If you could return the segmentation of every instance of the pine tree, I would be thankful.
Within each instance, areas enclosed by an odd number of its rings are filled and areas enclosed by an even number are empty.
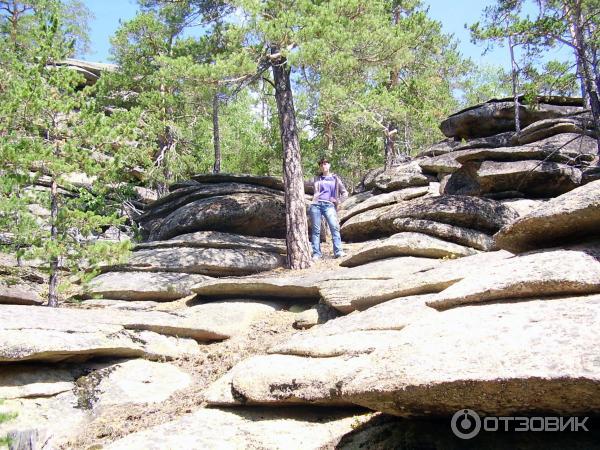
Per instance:
[[[0,155],[6,167],[0,191],[0,227],[12,235],[10,245],[22,255],[42,258],[46,262],[49,275],[48,306],[57,306],[60,271],[64,268],[79,269],[82,265],[93,264],[111,252],[107,245],[90,240],[90,236],[108,225],[121,223],[113,213],[104,210],[102,195],[91,187],[79,187],[70,180],[69,174],[84,173],[92,177],[102,169],[91,153],[83,147],[84,134],[79,131],[86,121],[94,122],[95,115],[86,116],[89,105],[88,91],[79,89],[83,80],[78,73],[60,66],[60,61],[74,53],[75,43],[68,26],[63,23],[61,13],[63,5],[57,1],[44,3],[44,8],[35,9],[32,20],[35,24],[29,37],[35,44],[31,52],[25,51],[17,54],[9,49],[2,52],[4,85],[0,92]],[[49,207],[50,215],[48,225],[40,224],[28,209],[33,202]],[[46,184],[50,189],[38,192],[29,188],[35,184]]]

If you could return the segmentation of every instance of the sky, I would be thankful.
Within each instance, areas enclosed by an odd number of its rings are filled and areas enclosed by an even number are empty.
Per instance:
[[[472,44],[470,40],[469,31],[465,28],[465,24],[471,24],[481,20],[483,9],[496,2],[492,0],[424,0],[424,4],[429,7],[429,16],[441,22],[444,32],[455,36],[459,42],[459,50],[465,57],[469,57],[479,64],[501,65],[507,70],[511,67],[507,48],[497,48],[482,56],[485,46]],[[91,50],[82,57],[87,60],[101,62],[110,62],[110,44],[109,40],[119,26],[120,21],[125,21],[134,17],[137,9],[135,0],[84,0],[84,2],[92,12],[95,18],[90,22],[91,34]],[[560,58],[560,55],[548,55]]]

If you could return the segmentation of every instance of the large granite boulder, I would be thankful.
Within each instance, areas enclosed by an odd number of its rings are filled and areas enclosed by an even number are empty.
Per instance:
[[[107,450],[151,449],[159,445],[163,448],[185,448],[190,450],[213,449],[245,449],[249,448],[281,450],[288,450],[290,446],[310,450],[334,448],[343,437],[369,419],[371,414],[354,410],[309,410],[300,408],[271,410],[260,410],[248,408],[228,409],[202,408],[192,413],[160,425],[134,433],[104,447]]]
[[[194,274],[200,274],[212,276],[226,276],[247,275],[284,266],[286,258],[276,253],[252,249],[173,247],[175,248],[155,248],[143,249],[133,252],[127,264],[119,266],[118,270],[124,270],[158,272],[180,272]]]
[[[374,182],[374,187],[382,191],[387,192],[417,186],[426,186],[435,179],[422,173],[419,165],[413,162],[408,165],[394,166],[375,177]]]
[[[132,272],[107,272],[96,277],[86,285],[83,296],[85,298],[99,298],[139,301],[172,301],[192,294],[191,287],[210,280],[211,278],[203,275],[182,273],[164,272]]]
[[[463,307],[423,316],[398,331],[388,333],[394,336],[369,351],[323,358],[275,354],[250,358],[237,365],[227,374],[212,385],[207,394],[207,402],[219,405],[253,404],[264,405],[308,404],[339,405],[353,403],[397,416],[449,416],[466,406],[489,415],[510,415],[543,411],[561,415],[587,415],[600,409],[600,369],[596,328],[600,325],[600,295],[578,297],[536,298],[526,301]]]
[[[521,129],[519,133],[515,133],[511,140],[514,145],[521,145],[542,140],[542,139],[562,133],[568,133],[585,134],[588,129],[593,130],[593,121],[590,113],[588,112],[568,117],[564,117],[540,120],[531,124],[526,127]]]
[[[530,297],[591,294],[600,292],[600,245],[591,245],[562,249],[556,249],[525,254],[508,259],[504,265],[482,267],[475,273],[469,275],[433,297],[427,304],[437,309],[445,309],[463,304]]]
[[[398,256],[412,256],[432,258],[450,258],[466,256],[478,253],[474,249],[440,239],[426,234],[414,232],[400,232],[386,238],[367,243],[361,248],[342,260],[340,265],[347,267],[352,267],[364,264],[373,261]]]
[[[454,137],[465,139],[484,137],[515,130],[514,119],[514,104],[512,99],[489,100],[491,101],[464,109],[450,116],[441,123],[440,128],[446,137]],[[519,110],[521,128],[541,120],[569,116],[583,110],[583,101],[579,98],[549,97],[540,97],[535,105],[521,104]]]
[[[279,196],[283,194],[278,190],[252,184],[232,182],[230,183],[195,183],[183,186],[170,192],[169,194],[152,203],[137,220],[146,226],[157,219],[163,218],[179,208],[194,201],[211,197],[224,196],[235,194],[259,194]]]
[[[394,346],[379,349],[363,357],[362,369],[347,379],[337,379],[343,385],[341,398],[386,413],[403,416],[434,415],[450,416],[467,405],[471,409],[489,415],[533,414],[540,411],[561,415],[586,415],[600,408],[600,367],[596,331],[600,317],[600,295],[542,299],[456,308],[407,326]]]
[[[391,204],[424,196],[429,193],[429,186],[421,186],[419,187],[411,187],[377,195],[373,195],[366,199],[350,207],[344,204],[345,208],[338,213],[340,223],[342,223],[351,217],[366,211]]]
[[[164,240],[182,234],[198,231],[215,230],[256,236],[285,238],[285,208],[283,196],[238,193],[224,196],[218,196],[197,200],[186,204],[168,215],[157,228],[150,235],[150,240]]]
[[[113,311],[102,315],[97,311],[87,311],[31,306],[7,305],[0,307],[0,362],[33,361],[56,362],[68,360],[83,360],[95,357],[145,357],[150,359],[173,358],[198,352],[197,343],[191,339],[175,337],[147,330],[142,326],[135,326],[144,322],[143,317],[137,315],[128,319],[121,314],[116,315]],[[172,318],[164,315],[161,319],[171,326]],[[158,319],[154,314],[151,319]]]
[[[474,272],[479,270],[482,266],[491,267],[505,264],[505,259],[512,256],[508,251],[482,253],[457,259],[441,260],[426,258],[402,257],[375,262],[350,269],[353,276],[346,272],[346,277],[329,278],[319,282],[318,289],[323,302],[341,312],[346,314],[356,310],[361,311],[395,298],[440,292]],[[389,261],[396,266],[394,272],[385,277],[376,277],[370,274],[371,266],[385,261]]]
[[[33,289],[31,285],[25,284],[20,282],[16,284],[4,284],[0,279],[0,304],[34,305],[40,305],[44,303],[44,301],[37,289]]]
[[[282,179],[277,177],[246,174],[233,174],[219,173],[217,174],[201,174],[193,176],[191,180],[201,183],[231,183],[231,182],[252,184],[259,186],[263,186],[280,191],[284,191],[284,184]]]
[[[483,232],[472,229],[424,219],[400,218],[393,221],[394,229],[399,232],[416,232],[425,234],[469,247],[485,251],[491,251],[497,249],[493,237]]]
[[[591,162],[598,154],[597,141],[591,137],[574,133],[561,133],[530,144],[513,147],[485,148],[475,148],[458,152],[452,155],[457,162],[462,164],[468,161],[479,160],[510,161],[534,159],[576,165]]]
[[[470,161],[465,163],[451,175],[444,188],[444,193],[452,195],[467,195],[476,196],[489,195],[511,197],[518,195],[534,197],[551,197],[563,194],[575,188],[581,184],[582,174],[580,169],[570,166],[558,163],[535,160],[525,160],[521,161]]]
[[[511,222],[518,217],[517,213],[508,207],[493,200],[467,196],[445,195],[447,196],[420,198],[367,211],[350,218],[341,227],[342,236],[345,240],[354,241],[366,240],[372,237],[379,237],[392,234],[394,230],[393,220],[400,218],[410,218],[430,220],[487,232],[494,232],[498,230],[504,225]]]
[[[248,249],[285,254],[287,250],[285,239],[280,239],[240,235],[242,234],[225,233],[217,231],[198,231],[198,232],[183,234],[164,241],[155,241],[140,243],[135,246],[134,250],[162,248],[187,247],[196,247],[220,249]]]
[[[536,248],[557,245],[564,242],[589,238],[600,235],[600,180],[587,184],[546,202],[534,210],[502,228],[494,237],[497,245],[513,252],[520,252]]]

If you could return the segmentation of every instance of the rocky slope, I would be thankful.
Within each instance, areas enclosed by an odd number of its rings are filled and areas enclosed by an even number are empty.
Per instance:
[[[575,100],[544,99],[542,106],[525,111],[522,132],[511,132],[511,104],[507,101],[486,103],[455,114],[441,125],[448,138],[398,167],[371,170],[339,213],[347,254],[342,260],[324,259],[308,270],[285,270],[284,211],[281,179],[244,175],[203,175],[172,187],[170,194],[151,204],[139,220],[147,236],[126,264],[107,268],[89,285],[83,301],[52,310],[39,306],[42,294],[18,286],[23,278],[45,282],[34,274],[13,273],[14,282],[0,287],[0,399],[0,411],[19,415],[0,425],[0,434],[10,434],[13,448],[394,448],[462,448],[450,433],[449,418],[459,409],[471,408],[483,415],[598,415],[600,411],[600,217],[598,153],[585,113]],[[510,448],[529,445],[526,439],[481,435],[473,448]],[[571,442],[562,436],[545,441],[546,448],[563,448]],[[593,434],[576,437],[581,448],[592,448]]]

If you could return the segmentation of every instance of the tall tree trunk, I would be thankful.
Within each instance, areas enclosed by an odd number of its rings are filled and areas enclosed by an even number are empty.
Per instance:
[[[385,128],[383,132],[384,134],[384,145],[385,167],[386,170],[394,165],[398,156],[396,143],[397,129],[396,125],[391,121],[387,123]]]
[[[48,298],[48,306],[53,307],[58,307],[58,296],[57,292],[58,282],[58,256],[53,256],[50,261],[49,285]],[[58,189],[56,179],[53,175],[51,185],[51,217],[50,215],[51,224],[50,237],[51,241],[56,241],[58,237],[57,221],[58,215]]]
[[[215,92],[213,99],[213,139],[215,159],[214,164],[213,173],[221,173],[221,153],[220,142],[219,119],[219,105],[218,92]]]
[[[512,38],[509,34],[508,39],[508,44],[510,52],[511,64],[511,76],[514,105],[515,131],[520,132],[520,119],[519,108],[520,110],[519,98],[517,88],[518,90],[518,69],[516,63],[514,52],[514,47]]]
[[[590,105],[596,134],[598,149],[600,152],[600,100],[596,81],[597,77],[592,68],[592,62],[590,44],[586,41],[583,27],[584,19],[582,13],[581,2],[577,0],[573,3],[572,8],[565,9],[568,20],[574,47],[577,53],[576,55],[578,67],[581,66],[583,73],[583,77],[585,84],[585,88],[589,97]]]
[[[333,125],[333,121],[332,117],[330,113],[326,113],[324,120],[324,128],[325,142],[327,150],[329,157],[333,154],[334,146]]]
[[[304,185],[299,142],[290,79],[290,68],[285,57],[278,55],[280,49],[276,46],[271,46],[272,66],[275,88],[275,94],[278,111],[283,152],[283,169],[284,177],[286,217],[286,236],[287,260],[289,268],[296,269],[309,267],[311,262],[310,249],[307,230],[308,226],[304,194]]]

